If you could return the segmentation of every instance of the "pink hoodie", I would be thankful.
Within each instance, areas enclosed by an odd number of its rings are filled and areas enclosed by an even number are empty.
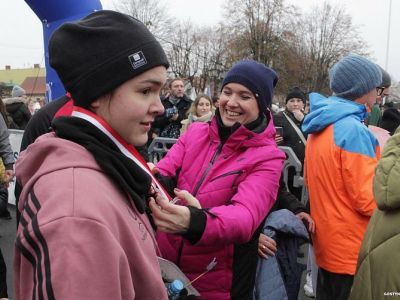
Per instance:
[[[91,154],[83,147],[75,143],[55,137],[52,132],[41,137],[25,151],[21,155],[16,166],[17,178],[23,187],[18,209],[22,212],[14,253],[14,282],[16,299],[65,299],[146,299],[150,300],[167,299],[166,290],[162,281],[156,253],[156,244],[152,229],[146,216],[139,214],[133,205],[128,205],[126,196],[100,168]]]

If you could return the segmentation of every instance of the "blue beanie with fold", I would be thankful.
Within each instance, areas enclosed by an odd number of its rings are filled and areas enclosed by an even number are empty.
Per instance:
[[[379,87],[382,81],[382,73],[378,65],[366,58],[358,55],[350,55],[345,57],[335,64],[329,71],[330,83],[330,87],[336,96],[350,100],[354,100],[368,93],[377,87]]]
[[[265,112],[271,104],[273,96],[273,90],[278,81],[278,77],[276,73],[273,69],[267,67],[263,64],[252,60],[243,60],[234,64],[232,68],[229,70],[222,83],[222,88],[229,83],[237,83],[241,84],[250,90],[254,94],[261,112]]]

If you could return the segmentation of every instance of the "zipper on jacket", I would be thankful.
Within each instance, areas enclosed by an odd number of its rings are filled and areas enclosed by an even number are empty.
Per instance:
[[[192,195],[195,197],[199,189],[205,178],[209,172],[211,168],[220,154],[223,146],[223,143],[220,143],[217,148],[217,149],[207,167],[205,171],[202,175],[200,180],[196,186]],[[181,258],[183,250],[184,245],[184,241],[182,238],[181,243],[178,252],[177,262],[177,266],[180,267],[181,262]]]
[[[192,195],[195,197],[201,185],[204,181],[205,178],[211,169],[216,160],[219,156],[221,152],[223,145],[223,143],[220,143],[217,149],[208,165],[205,171],[202,175],[200,180],[196,186]]]
[[[218,179],[232,175],[238,174],[239,175],[240,175],[245,171],[241,170],[233,170],[235,171],[231,171],[224,174],[222,174],[210,180],[210,182],[212,182]]]
[[[184,244],[184,240],[182,237],[181,240],[178,252],[177,263],[177,265],[180,269],[181,259],[182,253]]]

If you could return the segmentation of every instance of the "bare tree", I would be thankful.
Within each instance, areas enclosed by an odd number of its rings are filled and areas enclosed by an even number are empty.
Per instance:
[[[228,0],[225,6],[226,13],[225,17],[228,21],[229,28],[231,28],[230,33],[232,38],[230,49],[233,49],[233,53],[234,60],[241,58],[252,58],[270,66],[273,65],[275,56],[279,50],[278,46],[280,37],[285,27],[285,17],[288,12],[283,0]]]
[[[169,16],[167,7],[165,3],[161,0],[122,0],[115,4],[117,10],[132,16],[143,22],[155,36],[159,38],[162,42],[169,39],[171,35],[171,31],[175,24],[174,19]]]
[[[366,55],[367,46],[360,36],[357,29],[352,23],[351,17],[346,13],[344,8],[339,6],[333,6],[327,2],[314,8],[311,13],[304,16],[295,26],[299,29],[297,33],[308,51],[308,62],[306,68],[307,73],[306,77],[311,79],[309,86],[310,90],[321,91],[327,91],[328,79],[328,70],[340,59],[344,56],[350,53],[357,53],[362,55]]]
[[[167,53],[168,58],[170,62],[171,69],[175,76],[182,77],[189,79],[190,83],[193,84],[193,80],[198,70],[198,66],[197,62],[192,61],[194,49],[199,39],[193,24],[188,21],[185,21],[175,26],[174,33],[173,37],[170,39],[170,43],[171,47]]]
[[[224,33],[224,28],[221,26],[217,28],[204,27],[197,30],[197,43],[194,48],[192,61],[196,63],[196,67],[198,70],[198,81],[195,87],[197,92],[204,92],[206,87],[210,87],[212,95],[217,93],[218,85],[222,79],[226,69],[225,63],[226,45],[226,41]]]
[[[341,6],[333,6],[327,2],[315,7],[309,14],[302,14],[298,8],[286,4],[284,0],[226,0],[225,9],[225,21],[217,26],[200,28],[189,21],[177,23],[169,16],[163,1],[151,0],[121,0],[118,9],[143,21],[162,43],[171,65],[171,72],[176,76],[187,78],[197,92],[203,92],[206,86],[211,86],[214,95],[217,91],[218,86],[225,72],[235,61],[246,58],[252,58],[272,67],[278,72],[280,79],[277,88],[278,93],[286,93],[290,87],[299,86],[307,91],[328,92],[328,71],[336,61],[350,52],[366,55],[367,46],[360,36],[350,17]]]

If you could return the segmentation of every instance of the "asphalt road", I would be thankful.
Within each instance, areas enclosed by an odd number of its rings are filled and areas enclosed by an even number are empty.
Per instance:
[[[10,205],[9,209],[12,216],[12,220],[6,220],[0,219],[0,247],[4,257],[6,263],[7,269],[7,278],[8,292],[10,299],[13,299],[12,273],[13,247],[16,234],[16,228],[15,207]]]

